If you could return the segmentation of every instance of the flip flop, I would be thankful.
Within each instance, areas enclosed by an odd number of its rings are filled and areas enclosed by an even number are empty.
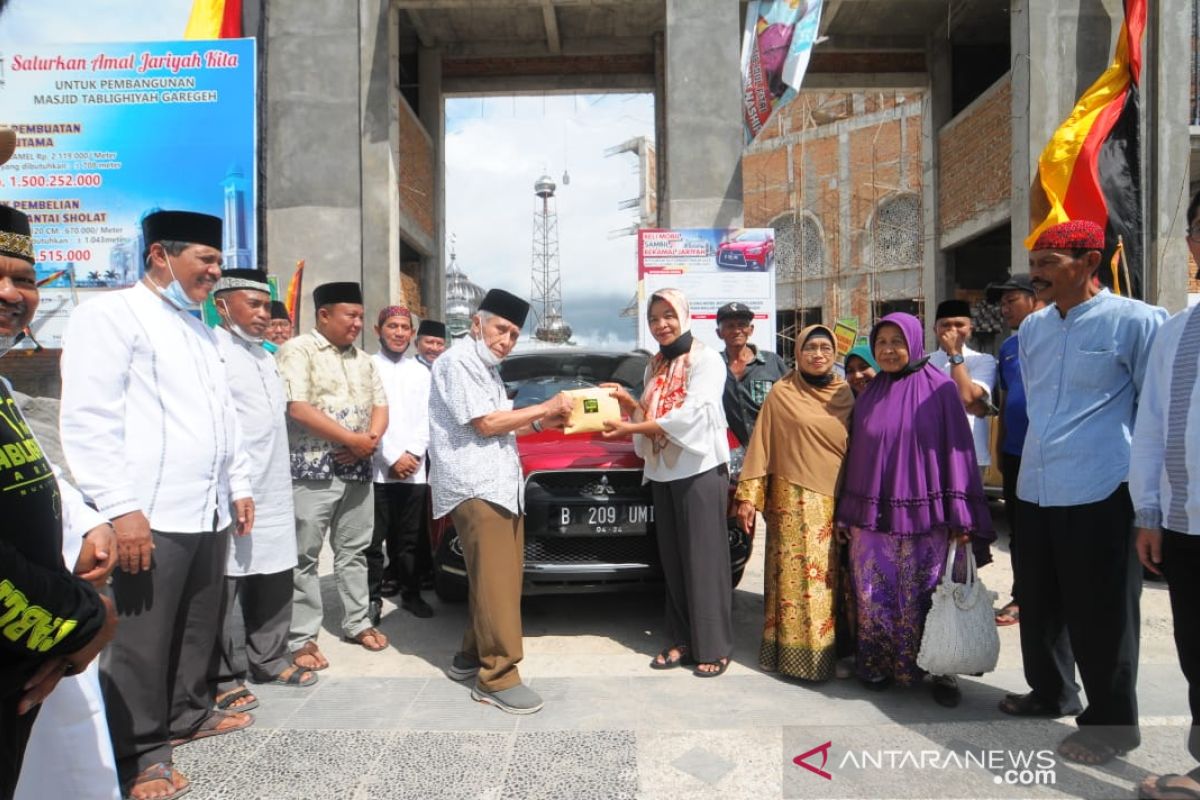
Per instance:
[[[231,690],[215,698],[215,706],[218,710],[238,712],[250,711],[258,708],[260,704],[258,698],[244,685],[236,689]],[[235,706],[238,700],[248,697],[252,698],[250,702]]]
[[[1181,786],[1172,786],[1167,784],[1170,779],[1190,778],[1200,784],[1200,779],[1193,778],[1189,775],[1173,774],[1165,774],[1160,776],[1149,776],[1139,784],[1138,797],[1142,800],[1200,800],[1200,791]]]
[[[1064,738],[1057,747],[1057,751],[1064,759],[1073,763],[1089,766],[1099,766],[1109,763],[1114,759],[1127,753],[1129,749],[1122,749],[1086,731],[1081,730],[1073,733]],[[1069,752],[1073,748],[1087,754],[1090,758],[1082,758]]]
[[[145,783],[156,781],[165,781],[171,784],[172,792],[168,795],[163,796],[160,800],[173,800],[189,793],[191,788],[190,782],[174,768],[173,764],[166,762],[157,762],[138,773],[129,787],[129,791],[122,794],[128,800],[132,797],[132,790]],[[184,780],[183,786],[177,785],[176,775]]]
[[[659,670],[664,670],[673,669],[684,665],[693,666],[696,662],[691,658],[687,647],[682,645],[675,645],[663,649],[649,664],[652,669]],[[671,659],[670,654],[671,650],[677,650],[681,656],[677,659]]]
[[[1008,693],[998,705],[998,709],[1002,712],[1013,716],[1025,717],[1057,718],[1070,715],[1063,712],[1056,707],[1043,701],[1030,692],[1025,694]]]
[[[727,657],[713,662],[701,662],[697,665],[697,669],[693,670],[693,674],[698,677],[707,678],[713,678],[722,675],[727,669],[731,660]],[[711,671],[703,671],[698,668],[705,665],[710,666],[717,666],[718,669]]]
[[[304,668],[294,664],[270,680],[260,681],[252,679],[254,683],[294,687],[307,687],[314,684],[319,680],[315,670]],[[307,680],[302,676],[308,675]],[[287,677],[283,677],[286,673]],[[239,709],[244,710],[244,707]]]
[[[388,641],[386,636],[375,627],[369,627],[359,632],[353,636],[344,636],[343,641],[360,645],[365,649],[371,652],[379,652],[385,650],[388,646]],[[366,639],[369,635],[377,643],[374,646],[367,644]]]
[[[1015,624],[1019,624],[1020,619],[1019,608],[1016,604],[1011,603],[996,611],[995,616],[995,620],[998,627],[1010,626]]]
[[[227,734],[248,728],[254,724],[255,718],[247,713],[243,721],[234,726],[222,728],[218,727],[222,720],[233,716],[239,712],[214,711],[203,721],[198,729],[190,735],[176,739],[172,739],[170,743],[174,748],[202,739]]]
[[[292,652],[293,663],[303,671],[317,672],[329,668],[329,663],[320,651],[315,641],[310,640],[301,647]],[[314,659],[315,665],[311,667],[297,664],[295,660],[297,656],[306,656]]]

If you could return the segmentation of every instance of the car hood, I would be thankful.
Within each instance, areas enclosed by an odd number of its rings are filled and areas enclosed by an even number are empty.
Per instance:
[[[720,245],[720,249],[742,251],[756,249],[769,245],[769,242],[725,242]]]
[[[518,448],[524,472],[582,469],[603,469],[614,468],[641,469],[644,461],[635,454],[631,440],[607,440],[596,434],[578,434],[567,436],[556,430],[519,437]]]

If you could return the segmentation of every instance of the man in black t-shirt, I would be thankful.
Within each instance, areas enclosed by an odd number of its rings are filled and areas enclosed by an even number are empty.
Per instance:
[[[110,601],[64,565],[62,554],[62,499],[51,467],[13,399],[8,383],[0,379],[0,632],[0,800],[8,800],[14,793],[27,740],[39,705],[63,675],[84,670],[112,635],[117,621]],[[23,213],[0,204],[0,356],[22,337],[39,303],[29,222]]]

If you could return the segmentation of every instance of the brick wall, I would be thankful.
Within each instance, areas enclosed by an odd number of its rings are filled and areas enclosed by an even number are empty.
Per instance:
[[[40,351],[26,350],[11,350],[0,362],[0,374],[9,380],[17,391],[36,397],[59,397],[61,393],[61,383],[59,364],[62,350],[58,349],[44,349]]]
[[[406,102],[402,98],[399,102],[399,142],[398,147],[399,203],[401,211],[425,234],[431,238],[434,236],[434,213],[433,209],[434,187],[434,155],[430,138]]]
[[[1006,74],[938,132],[939,159],[938,180],[939,211],[938,236],[944,236],[965,224],[1007,206],[1011,193],[1011,76]]]

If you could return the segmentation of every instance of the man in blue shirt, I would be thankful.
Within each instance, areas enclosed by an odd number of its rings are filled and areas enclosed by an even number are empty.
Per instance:
[[[1127,485],[1134,418],[1154,335],[1167,316],[1165,310],[1100,289],[1095,279],[1105,242],[1103,229],[1091,221],[1071,221],[1048,228],[1036,240],[1029,259],[1033,288],[1050,307],[1031,314],[1021,325],[1019,359],[1029,421],[1017,487],[1021,545],[1017,553],[1017,570],[1021,577],[1021,639],[1025,676],[1032,690],[1026,695],[1008,695],[1000,707],[1009,714],[1052,716],[1071,713],[1080,705],[1073,667],[1062,646],[1067,636],[1087,694],[1088,706],[1076,719],[1080,729],[1061,742],[1057,751],[1067,760],[1090,765],[1104,764],[1140,744],[1136,691],[1141,570],[1133,548],[1133,510]]]
[[[1018,328],[1029,314],[1044,307],[1044,303],[1036,296],[1029,274],[1014,274],[1007,281],[989,285],[986,291],[987,303],[1000,303],[1000,311],[1006,325],[1013,333],[1002,344],[999,351],[998,384],[1000,395],[1001,445],[1000,449],[1005,513],[1009,531],[1009,553],[1015,569],[1010,601],[996,613],[997,625],[1004,626],[1019,623],[1018,580],[1015,564],[1018,536],[1016,520],[1016,486],[1021,460],[1021,455],[1028,422],[1025,405],[1025,393],[1020,374],[1018,351]]]
[[[1189,686],[1188,696],[1192,718],[1187,744],[1191,757],[1200,763],[1200,576],[1200,476],[1195,468],[1200,456],[1200,317],[1194,306],[1172,317],[1159,331],[1150,354],[1132,445],[1129,482],[1137,529],[1136,550],[1146,570],[1165,576],[1170,597],[1179,662]],[[1200,797],[1200,765],[1183,775],[1148,775],[1139,786],[1139,798]],[[1194,259],[1200,262],[1200,192],[1188,205],[1188,246]]]

